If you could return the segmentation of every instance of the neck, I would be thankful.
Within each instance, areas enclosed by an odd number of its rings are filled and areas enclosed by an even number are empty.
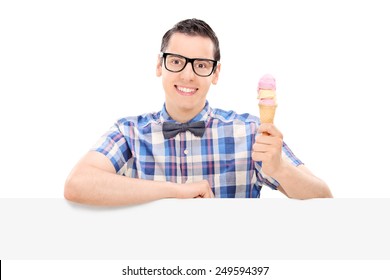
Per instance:
[[[167,111],[171,118],[180,123],[186,123],[188,122],[196,116],[200,112],[193,113],[195,112],[185,112],[178,114],[171,111],[167,109]]]
[[[184,110],[178,110],[173,107],[172,109],[168,104],[166,104],[166,108],[167,112],[172,119],[180,123],[186,123],[188,122],[196,116],[203,110],[204,106],[202,108],[198,109],[192,108],[194,109]]]

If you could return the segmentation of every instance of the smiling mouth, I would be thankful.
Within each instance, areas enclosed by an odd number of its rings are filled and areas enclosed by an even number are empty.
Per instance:
[[[194,95],[197,90],[197,88],[190,88],[179,86],[175,86],[175,87],[177,91],[180,95],[189,96],[190,96]]]

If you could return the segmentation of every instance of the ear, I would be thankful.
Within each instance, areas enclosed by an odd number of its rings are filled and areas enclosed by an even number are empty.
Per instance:
[[[213,75],[212,73],[213,77],[212,80],[212,84],[216,85],[218,81],[220,71],[221,67],[221,66],[220,62],[217,66],[215,71]]]
[[[162,73],[162,60],[163,60],[160,56],[159,54],[157,57],[156,73],[156,76],[159,77],[161,77]]]

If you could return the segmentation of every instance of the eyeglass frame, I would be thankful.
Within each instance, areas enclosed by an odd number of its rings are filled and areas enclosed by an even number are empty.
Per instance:
[[[217,65],[221,63],[220,62],[215,60],[202,58],[190,58],[177,54],[164,52],[160,52],[160,57],[163,58],[164,62],[164,65],[165,69],[169,71],[174,73],[178,73],[184,70],[189,62],[191,63],[192,69],[194,73],[198,76],[203,77],[208,77],[215,72]],[[169,55],[171,55],[179,57],[185,59],[186,62],[181,70],[177,71],[174,71],[167,68],[166,63],[166,57]],[[206,75],[200,75],[195,71],[194,64],[193,64],[195,60],[208,61],[213,63],[213,66],[211,71],[210,74]]]

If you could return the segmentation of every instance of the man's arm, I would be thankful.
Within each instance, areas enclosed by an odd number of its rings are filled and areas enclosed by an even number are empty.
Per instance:
[[[254,161],[262,161],[262,167],[264,172],[279,182],[280,185],[278,189],[290,198],[304,199],[313,198],[330,198],[332,195],[330,190],[326,183],[311,173],[309,169],[303,165],[294,166],[281,157],[283,141],[283,137],[279,130],[272,124],[261,124],[259,130],[261,133],[265,132],[269,135],[263,134],[257,136],[253,149],[252,157]]]
[[[207,180],[204,180],[199,182],[186,184],[179,184],[168,182],[159,182],[133,178],[117,175],[114,167],[109,159],[100,152],[90,151],[78,162],[69,175],[65,183],[64,194],[65,198],[71,201],[85,204],[118,206],[123,205],[138,204],[160,199],[165,198],[189,198],[200,197],[204,198],[213,197],[213,194]]]
[[[280,169],[281,173],[279,174],[275,174],[274,177],[281,185],[277,188],[287,196],[291,198],[303,199],[314,198],[331,198],[332,196],[331,192],[329,188],[326,183],[317,177],[304,165],[300,165],[296,167],[289,163],[285,161],[286,167]]]

